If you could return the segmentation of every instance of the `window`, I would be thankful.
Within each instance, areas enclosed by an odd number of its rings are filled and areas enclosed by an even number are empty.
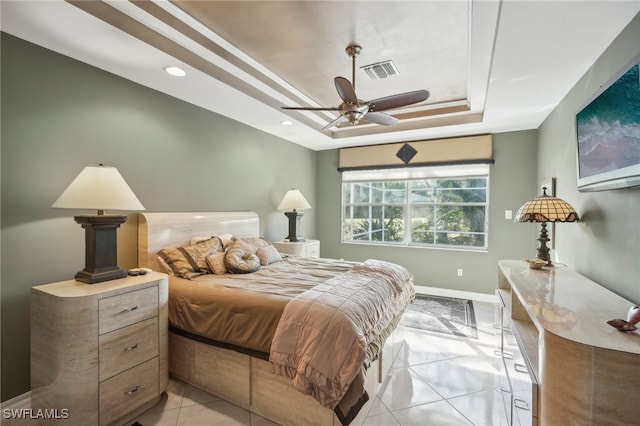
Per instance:
[[[466,165],[363,171],[343,171],[342,198],[343,215],[342,226],[342,241],[375,244],[456,248],[479,250],[487,248],[488,196],[489,165]]]

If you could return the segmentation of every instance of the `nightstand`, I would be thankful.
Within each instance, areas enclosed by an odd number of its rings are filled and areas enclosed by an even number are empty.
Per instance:
[[[272,243],[280,253],[306,257],[320,257],[320,240],[306,240],[295,242],[284,241],[276,242]]]
[[[90,285],[73,280],[38,286],[31,288],[31,393],[33,409],[65,410],[69,419],[58,419],[60,423],[91,425],[121,424],[134,418],[157,403],[168,385],[168,319],[167,314],[168,284],[167,275],[154,272],[143,275],[123,278]]]

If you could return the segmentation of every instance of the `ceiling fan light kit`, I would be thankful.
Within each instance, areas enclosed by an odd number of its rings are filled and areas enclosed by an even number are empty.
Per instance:
[[[345,51],[352,60],[352,82],[343,77],[335,77],[334,83],[339,96],[343,101],[338,107],[282,107],[282,109],[316,111],[339,111],[340,115],[323,127],[323,131],[346,121],[351,125],[356,125],[362,119],[372,123],[387,126],[393,125],[399,121],[397,118],[383,112],[425,101],[431,94],[426,90],[420,90],[393,95],[368,101],[359,100],[355,91],[355,81],[356,59],[362,49],[361,45],[351,44],[346,47]]]

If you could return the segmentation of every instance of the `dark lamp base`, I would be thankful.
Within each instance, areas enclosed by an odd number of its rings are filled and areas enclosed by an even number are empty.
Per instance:
[[[548,235],[545,222],[541,222],[541,226],[540,235],[538,240],[540,244],[537,250],[537,258],[545,261],[547,266],[553,266],[550,256],[550,251],[546,244],[551,240],[548,237]]]
[[[295,210],[291,212],[285,212],[284,214],[288,217],[289,221],[289,235],[285,238],[290,242],[298,242],[305,241],[305,237],[298,235],[298,231],[300,227],[300,220],[304,213]]]
[[[127,277],[128,274],[126,270],[116,267],[116,268],[107,270],[99,271],[89,271],[85,269],[76,273],[75,280],[90,284],[113,280]]]
[[[76,216],[75,219],[85,230],[85,268],[75,275],[75,279],[85,283],[92,284],[127,277],[127,271],[122,269],[117,266],[117,228],[127,220],[127,216],[117,215],[93,215],[91,216]]]

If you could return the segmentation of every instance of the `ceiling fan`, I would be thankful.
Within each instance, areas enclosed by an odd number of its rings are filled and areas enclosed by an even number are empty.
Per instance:
[[[397,118],[381,112],[425,101],[430,95],[428,90],[420,90],[393,95],[369,101],[359,100],[355,92],[355,80],[356,58],[362,49],[358,44],[350,44],[345,50],[347,54],[352,60],[352,82],[343,77],[335,77],[334,81],[336,89],[343,102],[338,107],[282,107],[283,109],[294,110],[325,111],[340,111],[340,116],[323,127],[323,131],[346,121],[355,126],[361,118],[372,123],[389,126],[399,122]]]

